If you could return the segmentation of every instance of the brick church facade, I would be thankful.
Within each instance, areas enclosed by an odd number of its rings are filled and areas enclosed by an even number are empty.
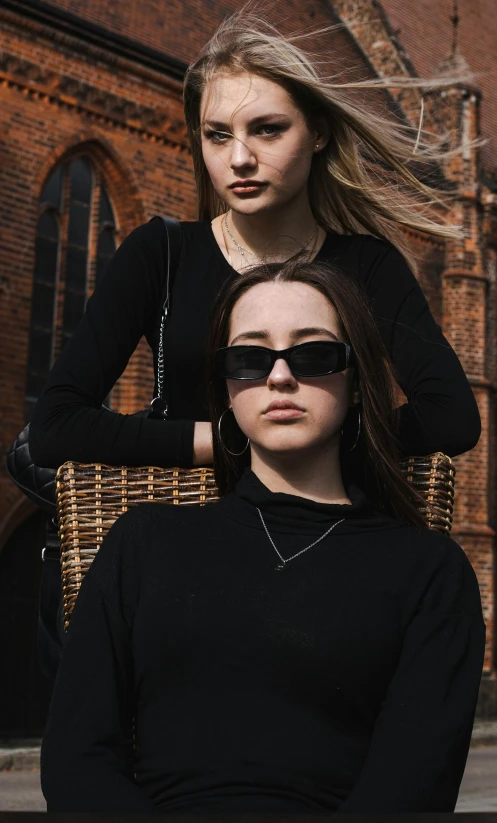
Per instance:
[[[50,690],[37,669],[34,651],[42,518],[10,482],[3,467],[8,446],[28,418],[48,368],[77,323],[87,299],[114,249],[133,228],[158,213],[185,219],[195,219],[195,194],[190,156],[182,112],[182,79],[186,66],[225,15],[243,5],[235,0],[205,3],[198,0],[111,3],[104,0],[3,0],[0,10],[0,400],[0,638],[8,657],[2,679],[0,733],[14,736],[40,732]],[[419,259],[419,279],[435,316],[460,357],[478,401],[483,425],[481,440],[473,451],[458,458],[454,538],[464,547],[479,577],[487,627],[487,649],[479,705],[480,716],[497,716],[497,653],[495,623],[496,428],[497,346],[497,149],[491,140],[476,148],[473,140],[495,134],[497,107],[495,42],[497,26],[491,0],[450,0],[408,2],[404,0],[283,0],[272,5],[271,18],[285,30],[334,28],[317,42],[337,72],[353,76],[430,76],[442,74],[461,79],[442,92],[392,91],[389,98],[406,122],[417,126],[423,103],[426,128],[445,131],[464,145],[464,152],[444,163],[443,174],[456,196],[452,205],[454,221],[464,226],[464,239],[445,241],[410,232],[408,236]],[[153,374],[148,349],[141,343],[112,394],[112,407],[126,414],[144,406],[152,394]]]

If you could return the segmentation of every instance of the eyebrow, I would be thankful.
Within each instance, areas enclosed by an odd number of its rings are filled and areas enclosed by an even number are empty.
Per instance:
[[[339,338],[332,332],[328,329],[320,327],[308,327],[306,328],[298,329],[291,332],[290,337],[294,343],[303,338],[315,335],[326,335],[339,343]],[[242,340],[269,340],[270,336],[269,332],[262,330],[255,330],[242,333],[233,339],[230,345],[235,345],[236,342]]]
[[[289,114],[268,113],[268,114],[258,116],[248,121],[248,125],[252,127],[260,124],[270,119],[273,120],[289,120]],[[203,126],[208,126],[214,129],[222,130],[226,130],[230,128],[228,124],[218,121],[207,119],[202,122]]]

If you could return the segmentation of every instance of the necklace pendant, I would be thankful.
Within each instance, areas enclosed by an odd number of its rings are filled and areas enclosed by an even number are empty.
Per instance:
[[[275,568],[275,570],[280,571],[286,570],[286,569],[290,568],[290,564],[286,562],[278,564]]]

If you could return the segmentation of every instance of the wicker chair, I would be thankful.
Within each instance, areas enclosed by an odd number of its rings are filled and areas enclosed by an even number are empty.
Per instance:
[[[64,624],[67,629],[81,583],[105,536],[117,518],[131,507],[148,502],[156,502],[179,505],[214,503],[219,500],[212,470],[204,468],[190,470],[147,467],[114,467],[98,464],[84,464],[67,462],[58,469],[56,486],[61,555]],[[450,532],[452,521],[455,469],[450,459],[440,452],[424,457],[412,457],[403,461],[402,467],[405,475],[421,494],[426,504],[420,508],[430,527],[446,534]]]

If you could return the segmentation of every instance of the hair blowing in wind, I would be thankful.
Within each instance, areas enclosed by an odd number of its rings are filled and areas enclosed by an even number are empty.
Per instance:
[[[459,149],[446,149],[446,139],[429,132],[417,130],[392,115],[379,113],[375,105],[368,106],[352,92],[360,89],[417,88],[425,90],[450,85],[451,79],[422,80],[418,78],[394,77],[346,83],[324,73],[323,61],[307,54],[299,47],[298,42],[326,35],[336,27],[286,36],[251,11],[257,7],[250,4],[224,21],[187,70],[184,89],[185,116],[191,145],[197,186],[199,219],[212,219],[225,211],[225,205],[214,190],[202,157],[200,134],[200,108],[202,95],[210,80],[220,71],[255,74],[282,85],[289,93],[310,124],[320,118],[328,123],[329,139],[325,148],[314,156],[308,185],[311,208],[318,224],[324,229],[346,234],[365,233],[390,241],[403,254],[412,268],[417,267],[402,227],[444,237],[458,236],[459,228],[447,224],[443,215],[448,205],[448,192],[432,181],[441,179],[440,163]]]

